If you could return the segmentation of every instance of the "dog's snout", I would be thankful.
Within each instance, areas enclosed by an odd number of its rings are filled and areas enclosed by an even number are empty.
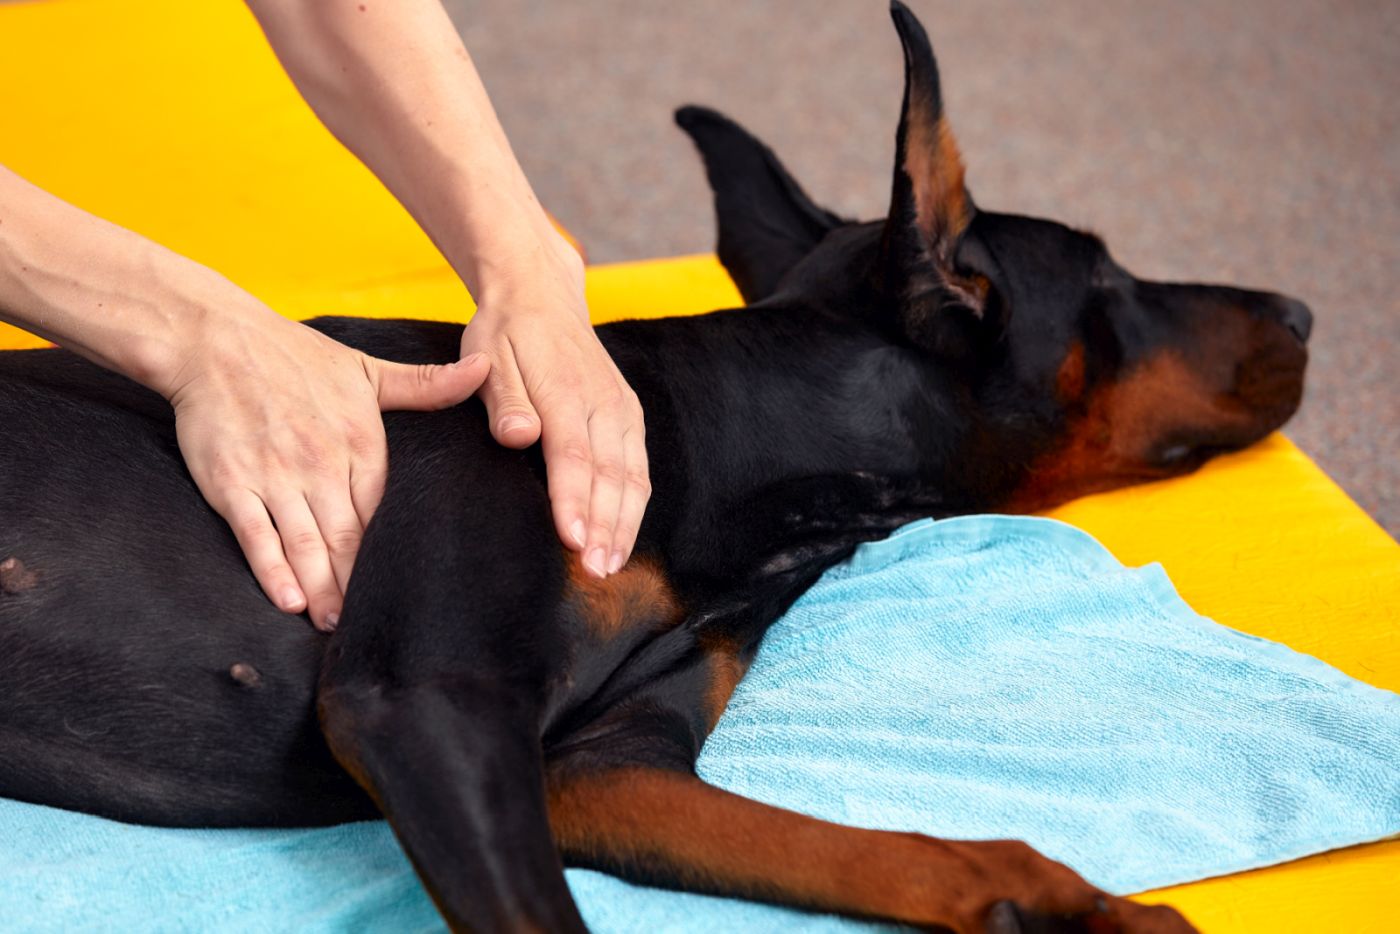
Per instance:
[[[1282,298],[1279,316],[1280,322],[1290,330],[1300,342],[1307,343],[1311,332],[1313,323],[1313,315],[1307,305],[1295,299]]]

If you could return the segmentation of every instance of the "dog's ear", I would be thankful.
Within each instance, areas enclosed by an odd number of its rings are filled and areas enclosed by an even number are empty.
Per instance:
[[[675,112],[676,123],[689,134],[702,155],[714,196],[718,227],[718,257],[737,285],[746,302],[753,303],[771,295],[781,278],[832,229],[846,222],[812,202],[769,149],[732,120],[705,107],[687,106]]]
[[[898,0],[891,0],[891,14],[903,47],[905,66],[905,89],[898,133],[891,202],[882,237],[880,275],[882,287],[898,318],[895,326],[913,343],[934,349],[946,336],[945,320],[954,317],[981,319],[996,298],[992,279],[983,270],[973,271],[960,262],[960,245],[977,212],[964,183],[964,169],[958,147],[944,113],[939,76],[932,46],[918,19]]]

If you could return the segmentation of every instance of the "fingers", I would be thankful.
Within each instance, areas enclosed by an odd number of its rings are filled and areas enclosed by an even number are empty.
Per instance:
[[[549,498],[557,533],[567,547],[580,551],[587,572],[601,578],[619,570],[632,554],[650,492],[641,405],[588,323],[580,269],[555,292],[541,296],[533,292],[481,307],[462,335],[463,352],[488,351],[493,369],[478,394],[487,407],[492,435],[505,446],[524,447],[540,440],[547,469]],[[529,311],[492,311],[494,307]]]
[[[304,495],[294,490],[266,498],[273,506],[266,505],[263,497],[249,489],[234,489],[219,497],[226,505],[219,511],[229,523],[260,585],[275,605],[287,613],[307,612],[316,628],[329,632],[336,627],[364,530],[384,491],[383,456],[375,470],[367,460],[351,472],[348,483],[321,482]]]
[[[270,600],[284,612],[301,613],[306,607],[306,598],[284,554],[282,541],[262,500],[249,489],[230,492],[220,512],[229,524],[250,565],[255,577]]]
[[[549,493],[557,529],[562,539],[582,551],[584,567],[600,579],[619,570],[631,555],[650,493],[644,430],[639,404],[627,392],[617,399],[604,402],[587,417],[578,403],[542,405],[543,447],[548,470]],[[586,434],[578,426],[586,424]]]
[[[303,495],[291,494],[274,499],[268,506],[277,528],[287,560],[306,596],[308,614],[315,626],[323,631],[333,630],[338,623],[343,600],[326,541],[309,504]]]
[[[375,368],[378,400],[381,411],[400,410],[436,410],[456,405],[473,395],[487,379],[491,368],[487,356],[478,352],[449,365],[411,365],[366,358],[366,365]]]
[[[437,409],[455,404],[475,393],[491,370],[488,356],[475,353],[450,366],[411,366],[374,359],[270,312],[254,326],[233,325],[223,339],[204,348],[191,375],[172,397],[178,445],[197,487],[231,525],[257,580],[275,605],[289,613],[307,612],[318,629],[335,629],[363,533],[383,494],[388,455],[382,412],[386,409]]]
[[[534,444],[541,437],[541,420],[530,400],[513,353],[507,352],[498,356],[479,394],[487,408],[491,432],[498,442],[508,447],[523,448]]]
[[[352,463],[350,471],[349,488],[352,503],[362,529],[367,527],[383,496],[387,469],[387,453],[385,444],[381,441],[376,459]]]
[[[626,454],[626,468],[623,480],[623,495],[613,539],[614,554],[621,557],[617,562],[619,568],[629,559],[636,541],[651,494],[648,457],[645,442],[645,429],[639,403],[636,417],[624,434],[623,441]]]
[[[622,566],[622,553],[614,548],[614,535],[623,498],[624,480],[627,472],[626,451],[623,441],[623,426],[616,410],[606,409],[596,413],[589,421],[589,435],[592,453],[592,478],[587,527],[587,542],[583,556],[583,565],[599,578],[615,572]]]
[[[573,400],[549,410],[550,418],[548,429],[543,433],[542,446],[547,468],[549,498],[559,536],[566,545],[584,552],[590,536],[587,525],[593,478],[593,452],[587,428],[587,414],[580,403]],[[603,558],[603,572],[594,571],[599,577],[606,573],[606,558]]]
[[[352,501],[349,488],[344,485],[323,485],[311,491],[307,500],[324,543],[340,599],[347,590],[353,566],[363,535],[364,526]]]

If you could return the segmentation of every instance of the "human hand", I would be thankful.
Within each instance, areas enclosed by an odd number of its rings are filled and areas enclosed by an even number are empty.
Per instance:
[[[515,277],[499,278],[482,290],[477,313],[464,332],[461,354],[486,353],[492,367],[479,394],[487,406],[492,434],[505,446],[523,448],[541,440],[547,467],[549,495],[557,532],[566,545],[582,552],[584,566],[599,579],[617,571],[631,555],[651,491],[642,410],[637,398],[591,328],[583,291],[583,264],[577,253],[561,238],[551,239],[524,262]]]
[[[203,325],[202,338],[170,378],[156,386],[175,407],[177,440],[193,479],[212,507],[229,523],[260,585],[275,605],[290,614],[307,610],[315,627],[328,632],[337,625],[345,591],[364,530],[381,499],[387,470],[387,447],[381,411],[401,409],[431,410],[453,406],[475,393],[490,367],[484,355],[469,356],[450,366],[397,364],[370,357],[257,304]]]

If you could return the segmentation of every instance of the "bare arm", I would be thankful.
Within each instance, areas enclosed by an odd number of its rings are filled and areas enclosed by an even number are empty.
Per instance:
[[[381,408],[436,408],[462,401],[480,385],[488,367],[484,357],[455,367],[418,368],[375,360],[282,317],[219,274],[47,194],[0,165],[0,318],[51,340],[164,395],[174,406],[178,439],[191,474],[210,504],[230,523],[262,587],[275,604],[291,613],[306,609],[320,628],[334,627],[362,529],[380,499],[387,464]]]
[[[542,439],[557,530],[566,544],[584,551],[584,564],[600,577],[618,568],[631,552],[650,491],[641,407],[588,325],[580,257],[553,228],[520,169],[471,60],[438,0],[247,0],[283,64],[309,104],[333,133],[371,168],[425,229],[474,295],[480,309],[463,336],[463,352],[486,352],[492,369],[480,394],[489,409],[493,433],[503,444],[522,447]]]

